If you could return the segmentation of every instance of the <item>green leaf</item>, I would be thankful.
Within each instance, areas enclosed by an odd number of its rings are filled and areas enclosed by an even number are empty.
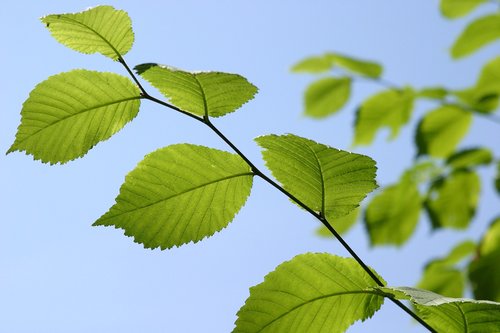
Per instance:
[[[476,8],[479,5],[486,2],[486,0],[441,0],[440,4],[440,8],[441,12],[444,16],[448,18],[453,19],[466,15]]]
[[[98,6],[78,13],[58,14],[49,15],[41,18],[52,35],[58,42],[76,51],[87,54],[99,53],[114,60],[118,59],[130,50],[134,41],[134,35],[131,24],[131,20],[127,13],[121,10],[117,10],[110,6]]]
[[[372,199],[365,211],[364,220],[370,239],[372,245],[382,245],[386,244],[401,245],[405,243],[411,236],[418,222],[422,205],[422,200],[415,182],[403,180],[396,184],[385,188]]]
[[[497,162],[497,173],[495,179],[495,186],[497,193],[499,193],[500,195],[500,160],[498,161]]]
[[[433,183],[429,191],[426,207],[430,216],[433,227],[438,228],[446,227],[460,229],[466,228],[474,215],[480,192],[480,180],[478,175],[474,172],[466,170],[458,170],[451,173],[447,178],[441,179]]]
[[[318,56],[314,56],[308,57],[295,64],[291,69],[292,72],[301,73],[314,73],[312,74],[322,73],[328,71],[333,67],[334,60],[328,53],[323,55]]]
[[[496,218],[491,224],[489,228],[483,237],[479,247],[477,257],[470,263],[469,270],[469,276],[474,294],[476,298],[496,301],[500,301],[500,265],[498,264],[500,261],[500,218]]]
[[[355,73],[361,74],[373,78],[379,78],[383,71],[383,67],[379,64],[371,61],[357,59],[352,57],[348,57],[340,54],[332,53],[331,52],[330,56],[334,64]]]
[[[296,256],[291,260],[283,263],[265,277],[264,282],[250,289],[250,295],[245,304],[239,311],[235,329],[232,333],[274,332],[303,333],[330,332],[328,333],[344,332],[350,325],[359,320],[364,320],[372,316],[382,305],[383,299],[376,290],[371,289],[377,285],[369,276],[353,259],[340,257],[324,253],[309,253]]]
[[[410,300],[429,325],[430,324],[437,332],[498,332],[498,328],[500,324],[500,303],[485,301],[480,301],[462,298],[453,298],[445,297],[429,291],[407,287],[389,288],[379,288],[383,291],[393,295],[398,299]]]
[[[401,181],[409,181],[414,182],[418,185],[424,183],[426,183],[433,179],[434,179],[443,173],[443,169],[439,166],[432,160],[423,160],[425,161],[417,162],[409,168],[405,170],[401,177]]]
[[[475,20],[468,25],[457,39],[452,47],[451,52],[452,57],[456,59],[469,55],[486,45],[500,38],[500,14],[491,14]]]
[[[369,145],[373,141],[378,130],[384,127],[389,127],[391,131],[389,139],[394,139],[398,134],[401,127],[409,121],[413,107],[414,95],[414,91],[408,87],[401,90],[397,90],[393,89],[384,91],[372,96],[364,101],[356,113],[355,128],[355,132],[354,145]]]
[[[358,207],[346,215],[329,221],[334,228],[339,234],[343,234],[350,230],[350,229],[355,223],[359,214],[360,208]],[[316,231],[316,234],[321,237],[330,238],[334,237],[330,231],[324,226],[320,226]]]
[[[205,147],[188,144],[177,144],[160,149],[148,155],[127,176],[114,205],[94,223],[94,225],[113,226],[124,229],[127,236],[133,236],[136,242],[141,243],[147,248],[170,248],[191,242],[196,242],[226,227],[243,205],[250,193],[253,177],[250,167],[237,155]]]
[[[418,126],[416,134],[416,143],[419,155],[429,155],[435,157],[440,157],[444,158],[450,155],[455,149],[458,144],[467,133],[470,127],[472,120],[472,114],[456,106],[450,105],[446,105],[429,112],[422,118]]]
[[[156,88],[174,104],[185,111],[201,116],[219,117],[225,115],[234,111],[253,98],[257,91],[257,88],[243,77],[239,75],[219,72],[190,72],[171,67],[150,63],[136,66],[135,69],[139,75],[149,82]]]
[[[417,92],[416,93],[417,96],[421,98],[435,99],[439,100],[443,99],[447,96],[449,92],[446,88],[442,87],[429,87],[421,89]]]
[[[450,166],[455,169],[475,167],[481,165],[487,165],[491,163],[493,158],[491,151],[487,148],[482,148],[472,148],[466,149],[456,152],[447,159],[446,163]]]
[[[468,256],[472,254],[476,251],[476,243],[470,240],[465,241],[460,243],[454,247],[446,257],[437,259],[432,261],[432,263],[447,265],[454,265],[465,259]]]
[[[283,184],[284,188],[312,209],[323,214],[331,221],[346,215],[356,208],[366,195],[377,187],[375,179],[376,169],[375,162],[369,157],[332,148],[298,136],[290,134],[281,136],[273,135],[262,136],[255,139],[260,146],[265,149],[262,154],[267,166],[279,182]]]
[[[127,78],[116,74],[84,70],[74,70],[50,77],[36,86],[31,92],[24,104],[21,113],[21,123],[18,128],[15,141],[7,153],[15,151],[24,151],[43,162],[58,163],[64,163],[82,156],[99,142],[107,139],[117,132],[137,115],[140,104],[140,93],[137,87]]]
[[[311,84],[305,91],[305,115],[316,118],[322,118],[330,115],[340,110],[347,102],[349,98],[351,90],[351,78],[339,78],[327,77],[319,80]]]

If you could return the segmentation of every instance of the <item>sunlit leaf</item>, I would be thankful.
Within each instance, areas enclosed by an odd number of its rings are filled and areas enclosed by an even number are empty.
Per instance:
[[[315,211],[320,212],[332,221],[347,214],[357,207],[367,194],[376,188],[375,175],[376,171],[375,162],[369,157],[332,148],[298,136],[289,134],[281,136],[273,135],[262,136],[255,139],[260,146],[265,149],[262,153],[267,166],[279,182],[295,196]]]
[[[438,332],[497,332],[500,325],[500,303],[460,298],[450,298],[428,291],[414,288],[404,287],[390,288],[386,287],[380,289],[388,293],[395,295],[397,299],[410,300],[428,324],[429,324]]]
[[[131,48],[134,41],[134,34],[132,30],[131,21],[127,13],[121,10],[117,10],[110,6],[98,6],[78,13],[58,14],[49,15],[41,18],[55,39],[66,46],[76,51],[88,54],[98,53],[115,60],[128,52]]]
[[[361,208],[358,207],[346,215],[329,221],[330,223],[339,234],[343,234],[350,230],[357,220]],[[316,231],[317,235],[322,237],[329,238],[334,238],[333,234],[324,226],[319,226]]]
[[[440,179],[431,186],[426,203],[426,207],[429,213],[433,227],[438,228],[445,227],[462,229],[467,227],[475,213],[476,208],[480,192],[480,180],[478,176],[475,172],[464,170],[453,171],[447,178]]]
[[[364,220],[370,239],[372,245],[385,245],[387,244],[400,245],[404,244],[411,236],[417,224],[420,214],[420,210],[422,206],[422,201],[416,183],[406,180],[402,180],[394,185],[386,187],[371,200],[365,211]]]
[[[351,79],[347,78],[341,78],[328,77],[319,80],[311,84],[305,91],[305,115],[316,118],[320,118],[328,116],[340,110],[347,102],[349,98],[351,90]]]
[[[422,118],[418,126],[416,136],[416,142],[419,155],[429,155],[435,157],[448,157],[455,149],[458,144],[467,133],[472,121],[472,114],[456,106],[450,105],[446,105],[429,112]]]
[[[340,257],[324,253],[309,253],[296,256],[291,260],[283,263],[265,277],[264,282],[251,288],[249,297],[238,313],[238,318],[233,333],[276,332],[299,333],[307,332],[311,333],[326,332],[330,333],[343,332],[356,321],[368,319],[379,309],[383,302],[383,298],[376,291],[371,288],[377,285],[369,276],[353,259]]]
[[[369,77],[376,78],[380,77],[382,73],[383,69],[381,65],[375,62],[364,60],[359,59],[335,53],[331,53],[330,56],[333,60],[333,62],[336,66],[341,67],[355,73],[361,74]]]
[[[57,163],[64,163],[82,156],[99,142],[107,139],[117,132],[137,115],[140,104],[140,93],[137,87],[127,78],[116,74],[84,70],[75,70],[50,77],[36,86],[31,92],[24,104],[21,113],[21,123],[18,128],[15,141],[8,152],[23,151],[44,162]]]
[[[299,73],[301,72],[306,73],[320,73],[328,71],[332,69],[334,60],[328,53],[323,55],[307,57],[296,64],[291,68],[291,71]]]
[[[416,95],[421,98],[437,99],[438,100],[445,98],[448,94],[449,92],[446,88],[442,87],[427,87],[429,88],[424,88],[416,92]]]
[[[500,218],[496,218],[491,224],[489,228],[483,237],[479,247],[477,256],[471,263],[469,267],[469,276],[474,294],[475,297],[479,299],[486,299],[496,301],[500,301],[500,223]]]
[[[135,67],[137,73],[159,90],[164,95],[175,105],[188,112],[201,116],[219,117],[235,111],[247,102],[253,98],[257,91],[257,88],[243,77],[239,75],[219,72],[190,72],[171,67],[151,63],[139,65]]]
[[[406,169],[401,177],[401,181],[410,181],[415,183],[418,185],[422,183],[425,183],[437,177],[443,173],[443,169],[432,160],[425,160],[423,161],[414,163],[410,168]]]
[[[487,148],[468,148],[455,153],[447,159],[446,163],[455,169],[475,167],[481,165],[487,165],[491,163],[493,158],[491,151]]]
[[[453,58],[461,58],[474,52],[486,45],[500,38],[500,14],[491,14],[477,19],[470,23],[459,36],[452,47],[451,54]]]
[[[114,205],[94,223],[94,225],[113,226],[124,229],[127,236],[133,236],[136,242],[141,243],[147,248],[169,248],[192,242],[196,242],[226,227],[243,205],[250,193],[253,175],[249,166],[237,155],[205,147],[188,144],[177,144],[160,149],[148,155],[127,176]]]
[[[445,17],[453,19],[466,15],[476,8],[479,5],[486,2],[486,0],[440,0],[440,8],[441,12]]]
[[[413,107],[414,95],[414,91],[410,88],[406,88],[402,90],[396,90],[392,89],[381,92],[371,97],[364,101],[356,113],[355,128],[355,133],[354,144],[359,145],[367,145],[371,144],[379,130],[387,126],[392,131],[388,139],[394,139],[398,134],[401,127],[409,121]]]

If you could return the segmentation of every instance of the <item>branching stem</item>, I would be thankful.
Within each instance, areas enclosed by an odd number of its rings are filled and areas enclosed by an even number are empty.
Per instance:
[[[218,136],[237,154],[244,160],[251,169],[255,176],[259,177],[281,192],[290,199],[300,206],[317,219],[328,229],[378,286],[382,287],[386,286],[363,261],[326,219],[322,213],[315,211],[300,200],[262,172],[212,123],[207,114],[203,117],[198,116],[181,109],[173,105],[158,99],[148,94],[122,57],[117,60],[122,64],[138,86],[144,99],[146,99],[186,115],[203,123],[207,126]],[[400,301],[392,297],[387,297],[398,306],[431,332],[437,332],[419,316]]]

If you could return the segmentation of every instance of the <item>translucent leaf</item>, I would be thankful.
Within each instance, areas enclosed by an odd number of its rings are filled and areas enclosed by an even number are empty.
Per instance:
[[[403,180],[394,185],[386,187],[371,200],[365,211],[364,220],[370,239],[372,245],[388,245],[386,244],[400,245],[404,244],[411,236],[418,222],[422,205],[422,201],[416,183],[407,180]]]
[[[450,105],[446,105],[438,108],[427,113],[421,120],[418,126],[416,136],[416,142],[419,155],[429,155],[435,157],[447,157],[453,152],[458,144],[467,133],[472,121],[472,114],[456,106]]]
[[[380,289],[388,293],[395,295],[396,298],[401,299],[410,300],[427,322],[438,332],[497,332],[500,324],[500,303],[485,301],[480,301],[462,298],[450,298],[428,291],[414,288],[404,287],[390,288],[386,287]]]
[[[377,132],[383,127],[387,127],[391,129],[390,139],[394,139],[398,134],[401,127],[409,121],[413,107],[414,95],[414,91],[410,88],[406,88],[402,90],[395,90],[393,89],[384,91],[372,96],[364,101],[356,113],[355,128],[355,132],[354,145],[369,145],[374,139]]]
[[[487,165],[491,163],[493,158],[491,151],[487,148],[469,148],[455,153],[448,158],[446,162],[448,165],[455,169],[475,167],[481,165]]]
[[[426,204],[426,207],[429,213],[433,227],[438,228],[445,227],[463,229],[467,227],[475,213],[476,208],[480,192],[480,180],[478,176],[475,172],[464,170],[453,171],[447,178],[438,180],[431,186]]]
[[[437,259],[431,262],[448,265],[454,265],[465,259],[467,257],[475,252],[477,247],[476,243],[470,240],[465,241],[460,243],[454,247],[446,257]]]
[[[301,72],[306,73],[311,73],[315,74],[329,71],[333,67],[333,63],[334,59],[328,54],[323,54],[325,55],[307,57],[296,64],[291,68],[291,71],[299,73]]]
[[[424,88],[420,90],[416,93],[417,96],[422,98],[437,99],[443,99],[447,96],[449,92],[446,88],[440,87],[427,87],[429,88]]]
[[[359,214],[360,208],[358,207],[346,215],[329,221],[331,224],[339,234],[343,234],[350,230],[350,229],[355,223]],[[319,236],[327,238],[334,238],[333,234],[323,225],[318,227],[315,233]]]
[[[487,299],[495,301],[500,301],[500,265],[498,264],[500,261],[500,218],[496,218],[491,224],[484,236],[479,247],[478,255],[471,263],[469,267],[469,276],[475,297],[481,299]]]
[[[273,135],[262,136],[255,139],[260,146],[265,149],[262,153],[267,166],[279,182],[283,184],[284,188],[290,192],[300,200],[314,210],[321,213],[332,221],[347,214],[356,208],[369,192],[376,188],[375,176],[376,172],[375,162],[369,157],[332,148],[298,136],[289,134],[281,136]]]
[[[117,10],[110,6],[98,6],[78,13],[58,14],[49,15],[41,18],[55,39],[62,44],[74,50],[87,54],[100,53],[105,56],[115,60],[128,52],[133,45],[134,39],[130,18],[127,13],[121,10]]]
[[[469,13],[473,10],[479,5],[486,2],[486,0],[441,0],[440,4],[440,8],[441,12],[445,17],[453,19],[456,18],[467,15]]]
[[[63,163],[82,156],[95,145],[99,142],[107,139],[117,132],[137,115],[140,104],[140,91],[128,78],[116,74],[84,70],[75,70],[50,77],[36,86],[31,92],[24,104],[21,113],[21,123],[18,128],[15,141],[8,152],[23,151],[44,162],[57,163]]]
[[[432,160],[424,160],[424,161],[413,164],[410,168],[406,169],[401,177],[401,181],[410,181],[416,183],[417,185],[428,182],[437,177],[443,173],[443,169],[439,166]]]
[[[225,115],[234,111],[253,98],[257,91],[257,88],[243,77],[239,75],[219,72],[190,72],[171,67],[150,63],[136,66],[134,70],[155,87],[175,105],[185,111],[201,116],[219,117]]]
[[[192,242],[196,242],[226,227],[243,205],[250,193],[253,175],[248,165],[237,155],[222,151],[189,144],[177,144],[160,149],[148,155],[127,176],[114,205],[94,223],[94,225],[113,226],[124,229],[127,236],[133,236],[136,242],[141,243],[147,248],[169,248]]]
[[[291,260],[283,263],[265,277],[264,282],[250,289],[250,295],[245,304],[239,311],[235,329],[233,333],[273,332],[304,333],[328,332],[330,333],[343,332],[356,321],[368,319],[379,309],[383,302],[383,298],[373,288],[376,284],[353,259],[340,257],[324,253],[309,253],[296,256]]]
[[[357,73],[370,77],[375,78],[379,77],[382,73],[383,69],[381,65],[377,63],[370,61],[357,59],[352,57],[348,57],[340,54],[331,53],[330,56],[333,60],[333,63],[338,66],[351,71]]]
[[[319,80],[311,84],[305,91],[305,115],[316,118],[322,118],[330,115],[340,110],[345,105],[349,98],[351,90],[351,79],[347,78],[339,78],[328,77]]]
[[[452,47],[451,52],[452,57],[457,59],[469,55],[486,45],[500,38],[500,14],[491,14],[493,15],[488,15],[475,20],[468,25],[457,39]]]

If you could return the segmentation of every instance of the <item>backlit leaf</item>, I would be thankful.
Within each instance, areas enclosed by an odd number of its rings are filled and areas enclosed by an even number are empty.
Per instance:
[[[493,158],[492,154],[490,150],[486,148],[469,148],[455,153],[447,159],[446,163],[455,169],[475,167],[475,166],[484,165],[490,164]]]
[[[296,256],[291,260],[283,263],[265,277],[264,282],[250,289],[250,295],[245,304],[239,311],[235,329],[232,333],[276,332],[299,333],[307,332],[311,333],[326,332],[330,333],[343,332],[356,321],[368,319],[379,309],[383,302],[383,298],[373,288],[376,284],[353,259],[340,257],[324,253],[309,253]]]
[[[291,193],[315,211],[320,212],[332,221],[347,214],[357,207],[367,194],[377,187],[375,177],[376,171],[375,162],[369,157],[332,148],[298,136],[289,134],[281,136],[273,135],[262,136],[255,139],[260,146],[265,149],[262,153],[267,166],[279,182]]]
[[[257,91],[257,88],[243,77],[239,75],[219,72],[190,72],[171,67],[150,63],[136,66],[134,70],[155,87],[175,105],[185,111],[201,116],[219,117],[234,111],[253,98]]]
[[[131,21],[127,13],[121,10],[117,10],[110,6],[97,6],[81,12],[75,13],[47,15],[41,19],[56,40],[66,46],[74,50],[87,54],[98,53],[115,60],[128,52],[131,48],[134,41],[134,34],[132,30]]]
[[[320,73],[328,71],[333,67],[333,63],[334,59],[328,54],[323,54],[325,55],[307,57],[296,64],[291,68],[291,72],[304,73]]]
[[[500,14],[491,14],[477,19],[469,24],[464,30],[452,46],[451,53],[452,57],[457,59],[469,55],[486,45],[500,38]]]
[[[341,78],[328,77],[319,80],[311,84],[305,92],[305,115],[316,118],[320,118],[328,116],[340,110],[345,105],[349,98],[351,89],[351,79],[347,78]]]
[[[438,180],[431,186],[426,203],[426,207],[429,213],[433,227],[438,228],[445,227],[461,229],[466,228],[474,215],[480,192],[480,180],[478,176],[475,172],[464,170],[457,170],[452,173],[446,178]]]
[[[486,2],[486,0],[441,0],[440,4],[440,8],[441,12],[445,17],[453,19],[466,15],[476,8],[479,5]]]
[[[453,152],[458,144],[467,133],[472,121],[472,114],[456,106],[450,105],[446,105],[429,112],[422,118],[418,126],[416,136],[416,142],[419,155],[429,155],[435,157],[447,157]]]
[[[429,88],[424,88],[420,90],[416,93],[417,96],[421,98],[437,99],[439,100],[444,98],[448,95],[449,91],[445,88],[441,87],[427,87]]]
[[[500,303],[485,301],[480,301],[462,298],[450,298],[428,291],[414,288],[404,287],[390,288],[379,288],[385,292],[395,295],[399,299],[410,300],[425,320],[431,326],[438,332],[448,332],[452,333],[457,332],[497,332],[500,325]]]
[[[140,91],[128,78],[116,74],[84,70],[74,70],[50,77],[36,86],[32,91],[23,105],[21,113],[21,122],[17,132],[15,141],[8,152],[23,151],[44,162],[57,163],[63,163],[82,156],[95,145],[99,142],[107,139],[117,132],[137,115],[140,104]]]
[[[381,65],[377,63],[370,61],[358,59],[352,57],[348,57],[344,55],[333,53],[331,53],[330,56],[333,60],[333,62],[336,66],[341,67],[355,73],[361,74],[370,77],[375,78],[379,77],[382,73],[383,69]]]
[[[248,165],[237,155],[210,148],[188,144],[179,144],[162,148],[148,155],[127,176],[114,205],[94,223],[94,225],[113,226],[124,229],[127,236],[133,236],[136,242],[141,243],[147,248],[169,248],[192,242],[196,242],[226,227],[243,205],[250,193],[253,175]]]
[[[416,183],[406,180],[401,180],[399,183],[385,188],[372,199],[365,210],[364,220],[370,239],[372,245],[388,245],[386,244],[400,245],[404,244],[412,234],[418,222],[422,205],[422,201]]]
[[[368,145],[372,143],[377,133],[382,128],[387,127],[392,131],[388,139],[394,139],[398,134],[401,127],[409,121],[413,107],[414,95],[414,91],[410,88],[406,88],[402,90],[395,90],[393,89],[384,91],[372,96],[363,102],[356,113],[355,128],[355,132],[354,145]]]
[[[329,221],[333,227],[339,234],[343,234],[350,230],[357,220],[359,214],[360,208],[358,207],[346,215]],[[323,225],[317,228],[316,233],[319,236],[327,238],[332,238],[335,236]]]

